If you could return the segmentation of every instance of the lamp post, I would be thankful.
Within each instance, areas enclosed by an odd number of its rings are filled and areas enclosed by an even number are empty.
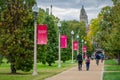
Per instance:
[[[72,64],[73,62],[73,39],[74,31],[72,29],[71,33],[72,37]]]
[[[36,67],[37,59],[37,46],[36,42],[37,34],[37,27],[36,29],[37,25],[37,21],[35,20],[37,20],[37,16],[39,9],[37,6],[37,4],[34,4],[33,8],[32,6],[32,10],[34,13],[34,61],[33,70],[33,74],[31,75],[37,75],[37,65]]]
[[[82,49],[81,47],[82,55],[82,60],[83,58],[83,44],[84,40],[82,39],[81,43],[82,41]]]
[[[0,23],[2,20],[2,9],[0,5]]]
[[[77,35],[78,46],[77,55],[79,54],[79,35]]]
[[[58,27],[58,46],[59,44],[58,49],[58,67],[61,67],[61,60],[60,47],[60,29],[61,25],[60,20],[57,25]]]

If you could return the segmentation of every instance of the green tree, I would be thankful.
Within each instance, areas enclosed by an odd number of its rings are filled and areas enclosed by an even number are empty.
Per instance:
[[[81,21],[81,22],[73,20],[74,21],[68,21],[70,30],[72,31],[73,29],[74,33],[74,40],[77,40],[76,36],[79,35],[79,51],[83,52],[81,50],[82,45],[82,41],[81,43],[82,39],[86,40],[87,35],[86,30],[87,30],[86,27],[85,22]]]
[[[41,63],[46,64],[47,52],[47,45],[38,45],[37,54],[37,58],[38,62],[43,62]],[[47,14],[46,13],[43,9],[40,9],[38,15],[38,24],[45,24],[43,23],[47,24],[47,21],[45,22],[47,16],[50,16]],[[49,27],[49,26],[48,25],[48,27]],[[48,36],[49,36],[49,35],[48,34]],[[48,40],[49,40],[49,39],[48,38]]]
[[[0,54],[4,56],[8,59],[8,63],[9,61],[11,65],[11,73],[16,73],[16,70],[29,71],[32,69],[32,65],[33,61],[32,62],[33,54],[33,28],[34,30],[33,23],[33,16],[31,12],[31,9],[33,5],[35,2],[34,0],[28,1],[30,0],[26,0],[26,4],[23,3],[23,0],[7,0],[5,1],[4,2],[4,9],[3,14],[4,21],[3,21],[1,26],[0,27],[0,33],[1,31],[0,38],[1,36],[0,43]]]
[[[62,21],[61,31],[61,35],[66,35],[67,37],[67,48],[65,48],[61,49],[61,58],[64,63],[65,61],[71,59],[71,32],[69,28],[69,23],[68,25],[67,21]]]
[[[58,50],[58,46],[57,48],[58,44],[58,41],[56,40],[58,40],[56,28],[58,26],[55,26],[55,20],[54,22],[55,19],[51,16],[47,15],[49,16],[46,16],[43,22],[43,24],[47,24],[48,26],[48,42],[46,46],[46,50],[47,48],[46,52],[45,56],[46,54],[46,61],[50,67],[52,64],[53,63],[55,63],[56,58],[58,55],[57,56],[58,52],[57,54]]]
[[[120,16],[119,13],[120,15],[120,4],[119,0],[113,0],[114,6],[112,7],[107,6],[103,8],[99,15],[100,17],[101,15],[101,19],[99,23],[100,24],[99,27],[99,32],[96,37],[97,37],[97,41],[101,44],[102,48],[104,48],[105,51],[109,51],[111,53],[115,53],[115,56],[118,56],[118,61],[120,65],[120,49],[119,51],[120,46],[119,41],[120,43],[120,38],[119,34],[120,36],[119,30],[120,32],[120,28],[119,25],[120,27],[119,23],[120,24],[119,20]]]

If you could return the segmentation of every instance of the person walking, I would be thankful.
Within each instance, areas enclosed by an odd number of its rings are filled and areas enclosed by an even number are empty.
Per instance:
[[[99,65],[99,62],[100,58],[99,54],[96,54],[96,64]]]
[[[88,55],[85,60],[86,62],[86,69],[88,72],[90,65],[90,57]]]
[[[104,54],[102,52],[101,54],[101,63],[103,63],[104,58]]]
[[[82,55],[79,53],[77,56],[78,66],[78,70],[82,70],[82,64],[83,60],[82,59]]]

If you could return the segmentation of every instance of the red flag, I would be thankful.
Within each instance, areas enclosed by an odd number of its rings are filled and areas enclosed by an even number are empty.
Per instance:
[[[82,48],[83,52],[85,52],[86,54],[87,50],[87,46],[83,46]]]
[[[78,41],[74,41],[73,44],[73,48],[74,50],[78,50]]]
[[[47,25],[43,24],[45,25],[38,25],[37,28],[37,44],[44,45],[42,44],[47,44]]]
[[[65,35],[61,35],[60,38],[60,47],[63,48],[67,48],[67,36]]]

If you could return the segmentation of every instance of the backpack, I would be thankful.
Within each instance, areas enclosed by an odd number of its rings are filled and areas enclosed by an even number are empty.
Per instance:
[[[97,53],[96,58],[96,59],[100,59],[100,57]]]

